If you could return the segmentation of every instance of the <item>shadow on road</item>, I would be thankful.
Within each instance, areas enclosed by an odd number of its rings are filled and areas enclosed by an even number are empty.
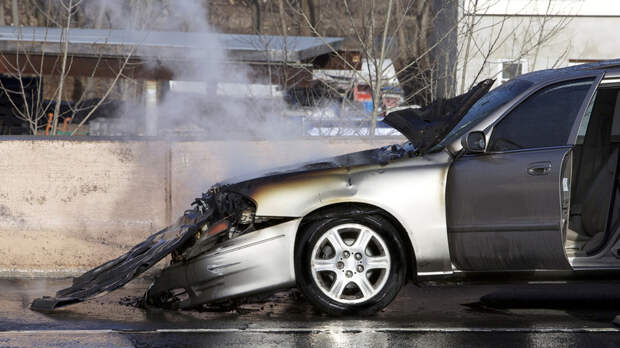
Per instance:
[[[561,310],[572,316],[584,319],[602,321],[612,320],[620,311],[620,283],[606,283],[602,284],[592,283],[576,283],[574,284],[537,284],[517,285],[509,287],[505,287],[481,296],[478,302],[463,304],[471,310],[479,312],[490,312],[511,315],[510,310],[529,309],[544,309]]]

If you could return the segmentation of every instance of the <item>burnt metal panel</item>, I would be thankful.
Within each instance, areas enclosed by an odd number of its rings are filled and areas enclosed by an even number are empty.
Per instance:
[[[57,308],[81,302],[112,291],[121,287],[154,265],[173,251],[185,243],[198,232],[198,226],[211,215],[200,214],[196,209],[185,213],[174,225],[170,226],[151,236],[143,242],[135,246],[128,252],[93,269],[74,279],[71,287],[57,291],[55,298],[47,296],[33,300],[30,308],[37,311],[51,311]]]
[[[437,100],[422,108],[410,108],[400,109],[390,113],[385,117],[384,122],[396,129],[408,138],[419,153],[425,153],[444,138],[461,120],[475,103],[488,92],[495,81],[488,79],[479,83],[466,93],[446,100],[442,99]]]

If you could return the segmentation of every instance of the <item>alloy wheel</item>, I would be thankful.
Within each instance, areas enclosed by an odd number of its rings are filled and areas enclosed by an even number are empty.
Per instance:
[[[319,289],[327,296],[333,300],[348,304],[365,302],[379,293],[385,285],[390,271],[391,263],[390,253],[383,238],[377,232],[366,226],[354,223],[347,223],[330,228],[320,237],[313,247],[310,263],[311,274]]]

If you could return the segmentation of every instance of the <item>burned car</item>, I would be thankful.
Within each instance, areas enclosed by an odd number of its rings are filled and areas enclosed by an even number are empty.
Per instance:
[[[491,90],[492,80],[481,82],[464,95],[435,102],[423,108],[394,110],[384,120],[406,136],[408,143],[341,156],[316,163],[278,170],[250,181],[220,183],[201,196],[177,223],[146,240],[124,255],[74,279],[74,286],[33,302],[32,309],[50,310],[116,289],[171,253],[171,262],[157,276],[144,297],[149,305],[171,308],[183,308],[297,286],[309,301],[328,314],[369,314],[388,306],[405,282],[444,277],[465,277],[483,274],[496,274],[570,278],[593,271],[620,269],[620,190],[618,172],[620,152],[620,60],[537,72],[521,76]]]

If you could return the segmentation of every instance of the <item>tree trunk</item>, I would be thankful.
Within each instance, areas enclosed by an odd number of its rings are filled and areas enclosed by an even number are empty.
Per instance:
[[[382,34],[381,48],[380,53],[380,58],[378,64],[376,64],[375,79],[375,89],[373,93],[373,108],[370,131],[370,135],[374,137],[375,132],[378,114],[378,109],[380,105],[381,101],[381,90],[383,83],[383,67],[385,58],[387,39],[388,30],[390,23],[392,8],[393,0],[389,0],[388,5],[387,11],[387,15],[384,26],[384,30]]]
[[[547,21],[549,13],[551,6],[551,0],[548,0],[548,2],[545,14],[543,18],[541,26],[539,32],[538,41],[536,45],[535,51],[531,68],[530,67],[531,71],[535,71],[536,69],[537,60],[544,35],[545,29],[545,25]]]
[[[5,18],[4,4],[0,4],[0,26],[5,26]]]
[[[71,21],[71,17],[73,6],[73,0],[69,0],[69,3],[67,9],[67,13],[66,26],[64,29],[64,44],[62,62],[61,69],[61,73],[59,79],[59,84],[58,91],[56,99],[56,103],[54,111],[52,129],[52,135],[56,135],[57,129],[58,119],[60,115],[60,109],[62,101],[63,91],[63,87],[66,77],[66,72],[68,53],[69,32],[70,28]]]
[[[19,17],[18,4],[17,0],[12,0],[12,25],[14,26],[18,26],[19,24]]]
[[[309,19],[310,23],[312,27],[316,28],[315,8],[312,0],[303,0],[299,1],[301,2],[302,11],[306,14]],[[304,36],[316,36],[315,32],[308,26],[304,24],[303,28]]]

